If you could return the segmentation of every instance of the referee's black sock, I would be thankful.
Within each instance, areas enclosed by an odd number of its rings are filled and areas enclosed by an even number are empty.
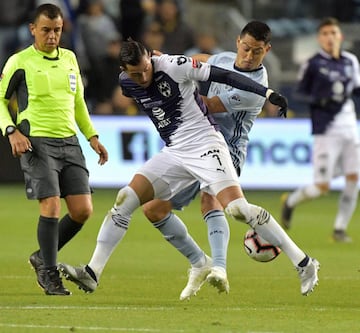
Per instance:
[[[44,262],[44,266],[48,269],[56,267],[57,263],[58,234],[58,218],[52,218],[41,216],[39,218],[37,233],[38,238],[38,242],[40,246],[40,252]]]
[[[77,234],[81,229],[83,225],[82,223],[79,223],[75,221],[70,218],[69,214],[67,214],[60,220],[59,225],[59,234],[58,251]]]

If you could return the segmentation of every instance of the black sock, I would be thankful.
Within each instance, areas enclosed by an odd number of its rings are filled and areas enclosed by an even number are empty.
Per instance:
[[[79,223],[75,221],[70,218],[69,214],[67,214],[60,220],[59,225],[59,232],[58,251],[77,234],[81,229],[83,225],[83,224]]]
[[[86,264],[85,269],[90,276],[97,282],[97,279],[95,274],[93,270],[87,265]]]
[[[52,218],[41,216],[39,218],[37,233],[38,241],[40,248],[40,254],[43,259],[45,268],[48,269],[56,267],[57,262],[58,236],[58,218]]]
[[[304,267],[308,264],[310,259],[309,256],[305,255],[307,256],[297,265],[300,267]]]

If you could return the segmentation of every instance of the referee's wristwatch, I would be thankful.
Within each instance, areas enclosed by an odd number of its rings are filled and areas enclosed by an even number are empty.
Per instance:
[[[12,125],[8,125],[10,126],[7,126],[6,131],[6,136],[8,136],[12,134],[16,131],[16,127]]]

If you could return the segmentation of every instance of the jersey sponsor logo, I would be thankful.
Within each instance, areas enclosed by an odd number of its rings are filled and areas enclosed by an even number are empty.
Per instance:
[[[165,97],[170,97],[171,95],[171,89],[170,84],[166,81],[162,81],[157,85],[158,87],[159,92]]]
[[[163,128],[167,126],[171,123],[170,119],[165,119],[165,112],[162,108],[158,107],[154,107],[152,110],[152,112],[155,118],[158,120],[158,125],[157,123],[158,128]]]
[[[69,81],[70,89],[72,92],[76,92],[76,74],[72,73],[70,74],[69,75]]]

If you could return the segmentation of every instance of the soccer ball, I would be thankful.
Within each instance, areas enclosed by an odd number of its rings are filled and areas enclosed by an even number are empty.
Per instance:
[[[249,229],[246,233],[244,237],[244,248],[249,257],[257,261],[262,262],[268,262],[274,259],[281,253],[281,249],[278,247],[273,245],[258,235],[253,229]]]

